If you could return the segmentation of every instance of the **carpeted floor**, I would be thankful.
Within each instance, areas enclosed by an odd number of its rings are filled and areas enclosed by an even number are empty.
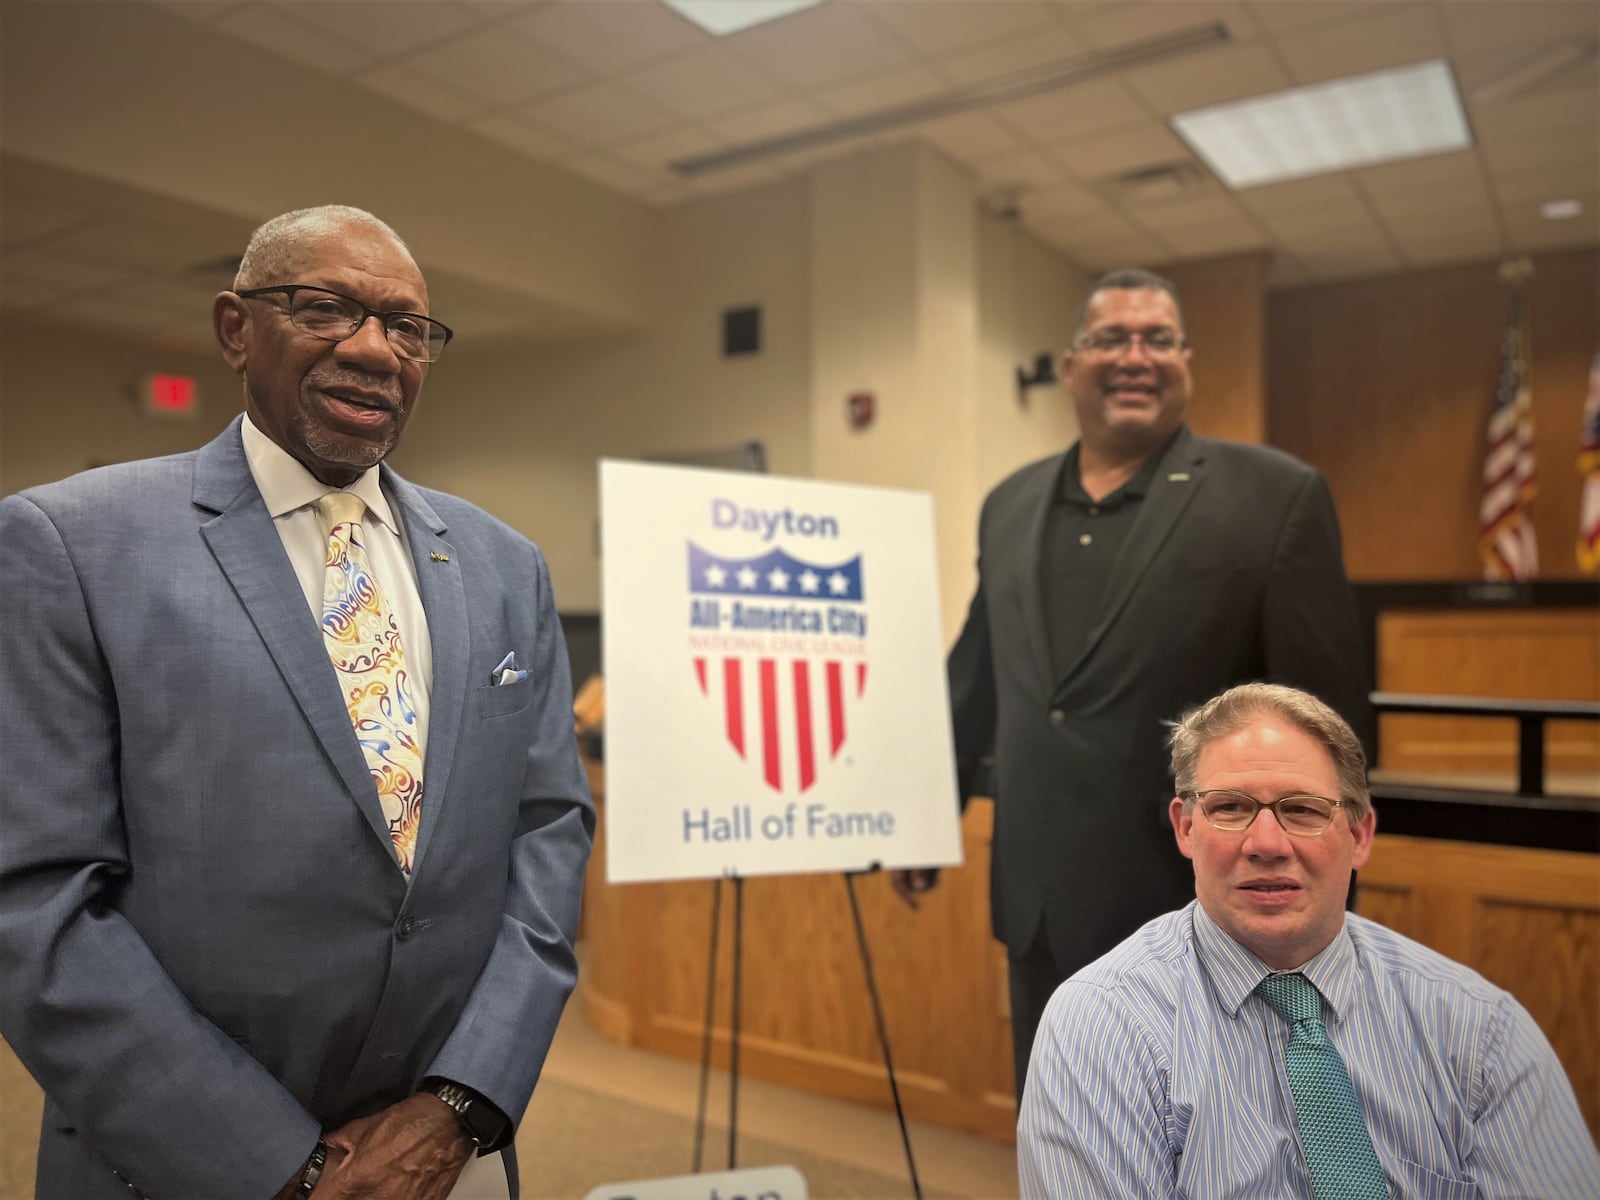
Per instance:
[[[598,1184],[689,1174],[693,1161],[694,1120],[607,1096],[546,1076],[538,1085],[517,1139],[524,1200],[579,1200]],[[737,1166],[791,1165],[804,1177],[811,1200],[895,1200],[913,1195],[908,1175],[890,1177],[773,1142],[740,1134],[737,1149]],[[707,1172],[727,1169],[727,1129],[711,1126],[707,1132],[702,1166]],[[955,1200],[951,1193],[923,1190],[931,1200]]]

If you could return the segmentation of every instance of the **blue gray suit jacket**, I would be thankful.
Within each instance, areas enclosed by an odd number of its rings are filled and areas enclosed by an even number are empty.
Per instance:
[[[534,545],[476,507],[382,471],[382,485],[403,516],[432,643],[434,669],[421,824],[410,886],[398,869],[376,794],[315,622],[247,465],[237,422],[198,452],[104,468],[0,500],[0,1030],[47,1093],[37,1184],[45,1200],[127,1199],[127,1182],[157,1200],[267,1200],[293,1175],[321,1131],[405,1098],[430,1074],[468,1084],[518,1120],[530,1097],[577,969],[572,947],[595,817],[573,738],[570,675],[545,561]],[[530,670],[525,681],[491,688],[489,673],[509,650]]]

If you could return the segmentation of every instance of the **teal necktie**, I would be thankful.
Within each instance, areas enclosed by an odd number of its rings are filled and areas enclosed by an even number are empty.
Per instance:
[[[1322,1017],[1322,996],[1313,983],[1301,973],[1268,975],[1255,989],[1279,1015],[1292,1022],[1285,1063],[1308,1170],[1316,1200],[1389,1200],[1389,1192],[1345,1064],[1329,1038]]]

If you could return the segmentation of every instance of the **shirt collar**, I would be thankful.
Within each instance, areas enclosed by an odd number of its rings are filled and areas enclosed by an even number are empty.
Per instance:
[[[241,440],[249,468],[271,516],[276,518],[305,507],[313,506],[320,497],[336,490],[316,479],[304,466],[258,428],[246,413],[241,428]],[[360,497],[373,515],[385,526],[397,535],[401,532],[381,487],[379,468],[375,464],[344,489]]]
[[[1220,929],[1196,900],[1190,906],[1198,955],[1218,997],[1230,1017],[1237,1019],[1240,1010],[1262,979],[1273,972],[1254,955]],[[1307,977],[1321,993],[1335,1023],[1341,1020],[1353,1002],[1356,988],[1356,952],[1346,924],[1342,921],[1340,931],[1329,945],[1295,970]]]
[[[1080,473],[1080,457],[1081,439],[1070,447],[1064,459],[1057,494],[1059,500],[1087,505],[1093,503],[1103,507],[1111,507],[1128,500],[1141,499],[1148,493],[1155,473],[1174,442],[1183,430],[1182,426],[1146,459],[1137,473],[1113,492],[1097,501],[1092,501],[1082,487]]]

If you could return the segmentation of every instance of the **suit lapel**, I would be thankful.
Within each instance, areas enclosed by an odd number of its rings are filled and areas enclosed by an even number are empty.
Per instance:
[[[1203,443],[1184,428],[1163,455],[1151,479],[1148,493],[1139,503],[1139,512],[1115,561],[1103,595],[1098,617],[1082,652],[1063,677],[1063,682],[1080,669],[1121,613],[1143,576],[1169,538],[1189,505],[1205,482]]]
[[[315,619],[311,614],[276,529],[244,458],[237,419],[223,434],[198,452],[195,469],[194,503],[216,515],[201,525],[201,534],[255,626],[285,682],[347,790],[391,857],[395,855],[375,786],[358,743]]]
[[[433,678],[430,693],[428,733],[423,773],[423,803],[413,861],[413,878],[420,868],[446,797],[467,700],[470,642],[464,584],[454,549],[443,537],[447,527],[419,492],[386,466],[381,469],[384,488],[401,510],[408,545],[414,562],[420,598],[425,611],[432,650]]]
[[[1023,556],[1020,603],[1030,659],[1038,666],[1041,681],[1047,690],[1053,682],[1050,646],[1043,601],[1043,578],[1044,542],[1048,515],[1060,485],[1060,476],[1067,458],[1063,455],[1056,460],[1056,469],[1040,472],[1039,479],[1042,485],[1033,496],[1029,497],[1018,547]]]

